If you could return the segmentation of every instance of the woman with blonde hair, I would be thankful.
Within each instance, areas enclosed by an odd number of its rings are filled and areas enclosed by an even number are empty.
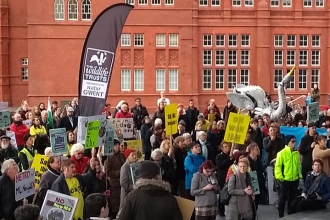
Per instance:
[[[192,137],[192,141],[198,141],[199,132],[203,131],[203,123],[201,121],[197,121],[195,125],[195,129],[192,134],[191,137]]]

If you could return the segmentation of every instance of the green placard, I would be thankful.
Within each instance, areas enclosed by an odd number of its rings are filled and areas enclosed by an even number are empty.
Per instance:
[[[98,145],[99,131],[101,123],[98,119],[97,121],[94,121],[88,122],[86,133],[85,144],[85,149],[89,149],[94,147],[98,147]]]

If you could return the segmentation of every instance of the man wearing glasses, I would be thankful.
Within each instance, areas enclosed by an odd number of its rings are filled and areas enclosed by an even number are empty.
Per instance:
[[[284,211],[286,202],[288,201],[288,213],[289,215],[293,213],[291,209],[291,205],[292,201],[296,198],[299,181],[302,177],[301,172],[301,167],[300,156],[299,152],[295,148],[296,144],[296,140],[295,136],[291,135],[287,135],[285,138],[285,144],[286,144],[285,148],[278,153],[277,154],[275,168],[275,178],[279,181],[281,186],[279,198],[279,203],[278,207],[279,217],[280,218],[284,217]]]

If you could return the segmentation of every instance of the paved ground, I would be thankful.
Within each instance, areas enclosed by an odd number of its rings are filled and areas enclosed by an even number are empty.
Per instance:
[[[278,219],[278,214],[277,209],[275,209],[274,205],[260,205],[258,211],[258,220],[274,220]],[[222,217],[218,216],[216,220],[225,220],[225,217]]]

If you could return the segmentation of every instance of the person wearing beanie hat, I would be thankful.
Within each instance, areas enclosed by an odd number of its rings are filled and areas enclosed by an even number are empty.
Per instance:
[[[120,184],[121,188],[120,201],[120,206],[121,206],[124,199],[129,192],[132,191],[133,187],[133,181],[131,171],[131,164],[133,164],[137,162],[137,156],[136,151],[129,149],[126,149],[130,151],[127,151],[127,154],[125,151],[126,161],[120,170]]]
[[[150,161],[144,161],[140,162],[137,170],[139,173],[140,178],[136,181],[134,185],[134,189],[127,195],[121,205],[121,208],[117,216],[117,220],[154,220],[156,215],[157,220],[183,220],[183,218],[175,197],[171,193],[171,188],[169,183],[162,181],[161,172],[161,168],[157,163]],[[169,211],[169,206],[171,208]]]
[[[127,159],[129,155],[133,152],[134,152],[136,151],[128,148],[126,150],[125,148],[124,154],[126,159]]]
[[[33,137],[28,133],[23,136],[23,140],[25,144],[23,149],[18,153],[20,160],[21,170],[24,171],[29,169],[31,165],[34,158],[35,154],[33,147]]]
[[[173,139],[174,139],[179,136],[182,136],[185,132],[185,130],[186,124],[184,120],[180,120],[178,124],[178,132],[175,134],[173,134]]]
[[[300,156],[299,152],[295,149],[296,145],[296,137],[292,135],[287,135],[285,138],[286,147],[277,153],[275,166],[274,169],[275,179],[280,181],[281,187],[279,203],[278,208],[279,216],[280,218],[284,217],[285,204],[288,200],[288,215],[293,213],[291,206],[292,201],[296,198],[299,181],[302,177],[301,172],[301,167]]]

